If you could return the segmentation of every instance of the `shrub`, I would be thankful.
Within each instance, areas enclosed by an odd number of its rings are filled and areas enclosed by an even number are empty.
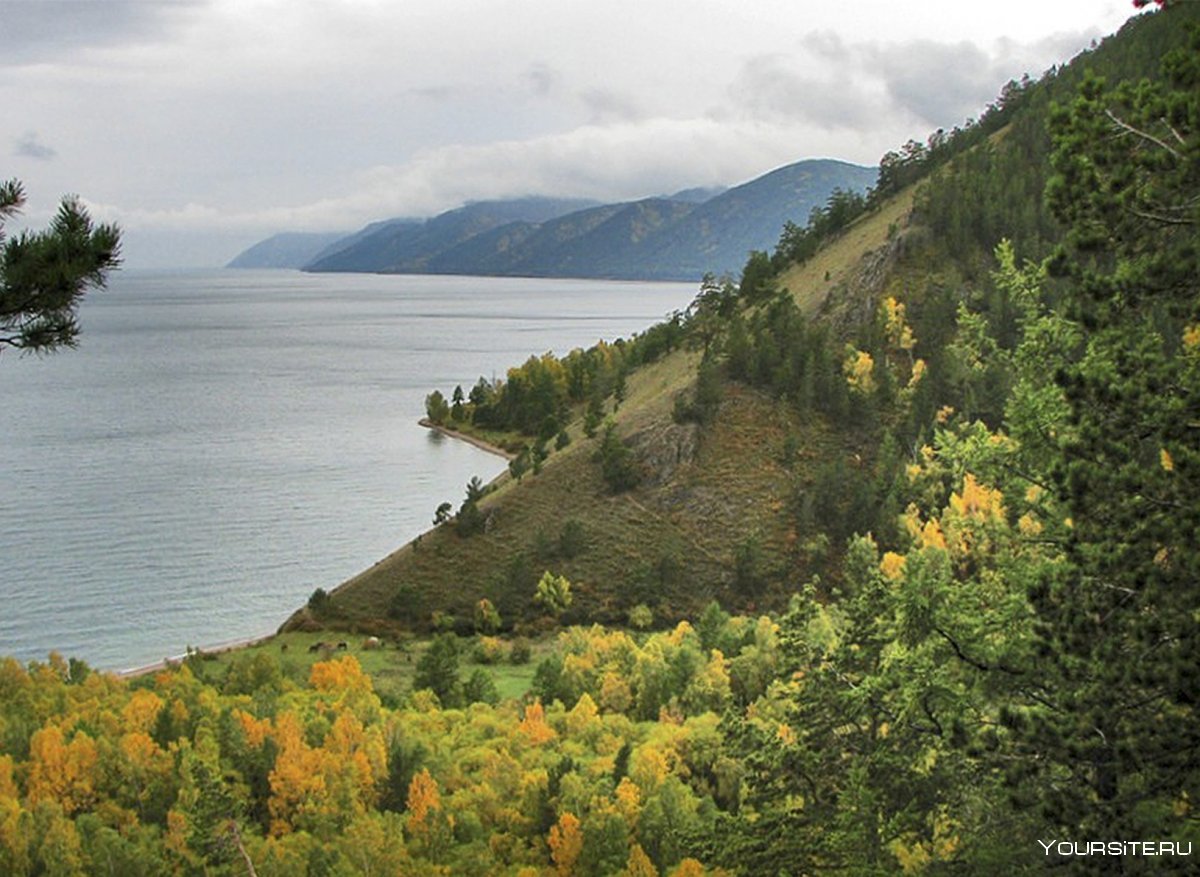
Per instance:
[[[587,539],[584,525],[577,519],[572,518],[567,520],[564,524],[558,539],[558,551],[563,558],[572,559],[583,553],[587,546]]]
[[[531,660],[532,654],[532,648],[530,642],[524,638],[517,638],[512,641],[509,654],[509,660],[512,665],[522,665],[526,664]]]
[[[641,603],[629,610],[628,618],[630,625],[639,630],[645,630],[651,626],[653,622],[653,612],[646,604]]]
[[[490,636],[481,636],[474,649],[472,656],[476,663],[489,665],[500,662],[504,656],[504,645],[500,639]]]

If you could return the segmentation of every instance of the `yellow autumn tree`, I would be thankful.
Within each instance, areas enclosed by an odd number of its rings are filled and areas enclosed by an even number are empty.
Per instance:
[[[436,782],[426,768],[413,775],[408,788],[406,803],[408,813],[405,826],[410,835],[421,841],[428,841],[442,807],[440,793]]]
[[[310,829],[314,818],[326,812],[329,798],[325,767],[325,754],[307,744],[298,718],[292,712],[286,712],[277,717],[274,738],[279,749],[274,768],[269,775],[271,794],[268,804],[271,821],[271,835],[279,836],[296,829]]]
[[[406,801],[408,812],[405,822],[405,828],[418,851],[431,860],[437,861],[453,840],[455,820],[444,806],[437,782],[426,768],[421,770],[410,782]]]
[[[153,691],[143,689],[134,691],[121,713],[123,724],[131,731],[151,732],[160,712],[164,706],[163,700]]]
[[[528,742],[535,746],[540,746],[556,738],[557,734],[546,722],[543,708],[539,700],[535,700],[525,707],[524,716],[518,726],[518,730]]]
[[[635,843],[631,848],[625,869],[621,873],[621,877],[659,877],[659,872],[640,844]]]
[[[868,395],[874,392],[876,387],[874,375],[875,362],[869,353],[850,347],[843,365],[843,369],[847,382],[851,389],[863,395]]]
[[[580,697],[575,706],[566,714],[566,727],[568,736],[572,739],[593,739],[598,734],[602,727],[598,717],[598,709],[592,697],[586,691]]]
[[[569,812],[564,812],[554,826],[550,829],[548,841],[551,851],[551,857],[555,865],[556,872],[559,877],[570,877],[576,873],[576,865],[583,849],[584,836],[578,818]]]
[[[321,694],[331,710],[338,713],[350,709],[361,721],[366,722],[378,718],[382,704],[374,691],[370,676],[365,673],[355,657],[348,655],[343,658],[314,663],[310,671],[310,686]]]
[[[906,320],[905,305],[890,295],[884,300],[883,305],[886,338],[890,346],[907,351],[911,351],[915,345],[915,338],[911,329]]]
[[[386,776],[386,749],[378,727],[366,729],[352,712],[343,712],[338,715],[321,748],[328,757],[325,761],[326,766],[336,766],[333,776],[327,777],[334,799],[339,802],[339,809],[351,808],[355,816],[360,815],[376,803],[378,785]]]
[[[669,877],[705,877],[706,871],[702,863],[693,858],[685,858],[672,870],[669,873]]]
[[[605,671],[600,684],[600,704],[606,712],[624,713],[632,706],[634,698],[632,690],[628,681],[624,676],[615,670]]]
[[[57,725],[49,725],[33,734],[30,740],[30,754],[27,793],[30,805],[34,806],[43,801],[54,801],[69,815],[91,806],[96,798],[95,784],[98,755],[95,742],[85,732],[76,732],[69,743],[65,742],[63,731]]]
[[[30,868],[29,855],[30,836],[26,825],[28,818],[21,805],[19,791],[13,777],[13,758],[7,755],[0,755],[0,872],[16,874],[28,873]]]

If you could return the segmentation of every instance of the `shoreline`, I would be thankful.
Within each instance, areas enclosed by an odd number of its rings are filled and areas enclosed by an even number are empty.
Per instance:
[[[454,439],[460,440],[472,445],[484,451],[504,458],[509,461],[514,460],[516,456],[503,448],[471,435],[434,423],[426,417],[419,420],[418,425]]]
[[[181,655],[167,657],[161,660],[140,666],[118,670],[102,671],[112,673],[119,678],[127,680],[138,678],[178,665],[189,656],[187,652]],[[277,632],[269,633],[222,642],[210,647],[195,647],[193,653],[208,654],[221,654],[260,644],[268,641],[276,636]]]

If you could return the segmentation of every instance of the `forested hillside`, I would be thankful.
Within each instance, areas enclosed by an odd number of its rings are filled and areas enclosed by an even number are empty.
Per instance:
[[[639,336],[562,356],[534,356],[500,380],[430,393],[430,421],[510,447],[509,474],[430,510],[435,529],[330,594],[319,589],[273,644],[127,683],[58,659],[28,668],[0,663],[0,869],[8,873],[884,874],[1185,873],[1195,871],[1200,787],[1200,599],[1200,35],[1197,4],[1166,3],[1067,66],[1008,88],[979,121],[887,154],[869,196],[840,192],[748,261],[738,283],[706,278],[690,308]]]

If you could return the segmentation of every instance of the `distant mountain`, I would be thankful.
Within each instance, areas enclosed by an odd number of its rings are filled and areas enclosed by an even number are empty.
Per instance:
[[[334,252],[312,261],[305,269],[319,272],[337,271],[404,273],[464,273],[455,271],[436,271],[431,264],[442,254],[480,234],[511,223],[538,223],[592,206],[595,202],[577,199],[527,198],[472,203],[425,221],[386,225],[373,231],[366,229],[345,246],[336,246]]]
[[[426,220],[392,220],[375,223],[314,253],[303,269],[316,272],[423,273],[498,276],[599,277],[625,279],[695,280],[707,273],[738,275],[751,250],[773,250],[787,220],[804,226],[813,207],[823,206],[834,189],[863,191],[875,181],[876,169],[822,158],[794,163],[732,188],[686,189],[669,196],[605,205],[585,201],[534,197],[473,203]]]
[[[640,277],[694,279],[708,272],[738,276],[751,250],[773,251],[786,220],[804,226],[813,207],[823,206],[834,189],[864,191],[875,183],[877,170],[833,160],[808,160],[785,166],[709,199],[640,246]]]
[[[227,264],[227,268],[256,269],[298,269],[312,261],[319,253],[347,236],[344,232],[327,233],[285,233],[277,234],[258,243],[245,250]]]
[[[697,207],[689,203],[653,198],[635,202],[601,206],[560,217],[537,226],[526,224],[518,228],[504,225],[444,254],[429,267],[433,272],[509,276],[610,277],[635,277],[648,276],[635,267],[640,264],[638,251],[645,241],[677,222]]]
[[[307,263],[300,267],[305,267],[319,261],[333,256],[351,247],[372,236],[389,230],[396,231],[408,227],[419,226],[425,220],[417,218],[395,218],[373,222],[369,224],[355,233],[343,236],[311,257]]]
[[[682,190],[665,197],[670,200],[699,204],[703,203],[719,195],[728,190],[727,186],[719,186],[717,187],[696,187]]]

